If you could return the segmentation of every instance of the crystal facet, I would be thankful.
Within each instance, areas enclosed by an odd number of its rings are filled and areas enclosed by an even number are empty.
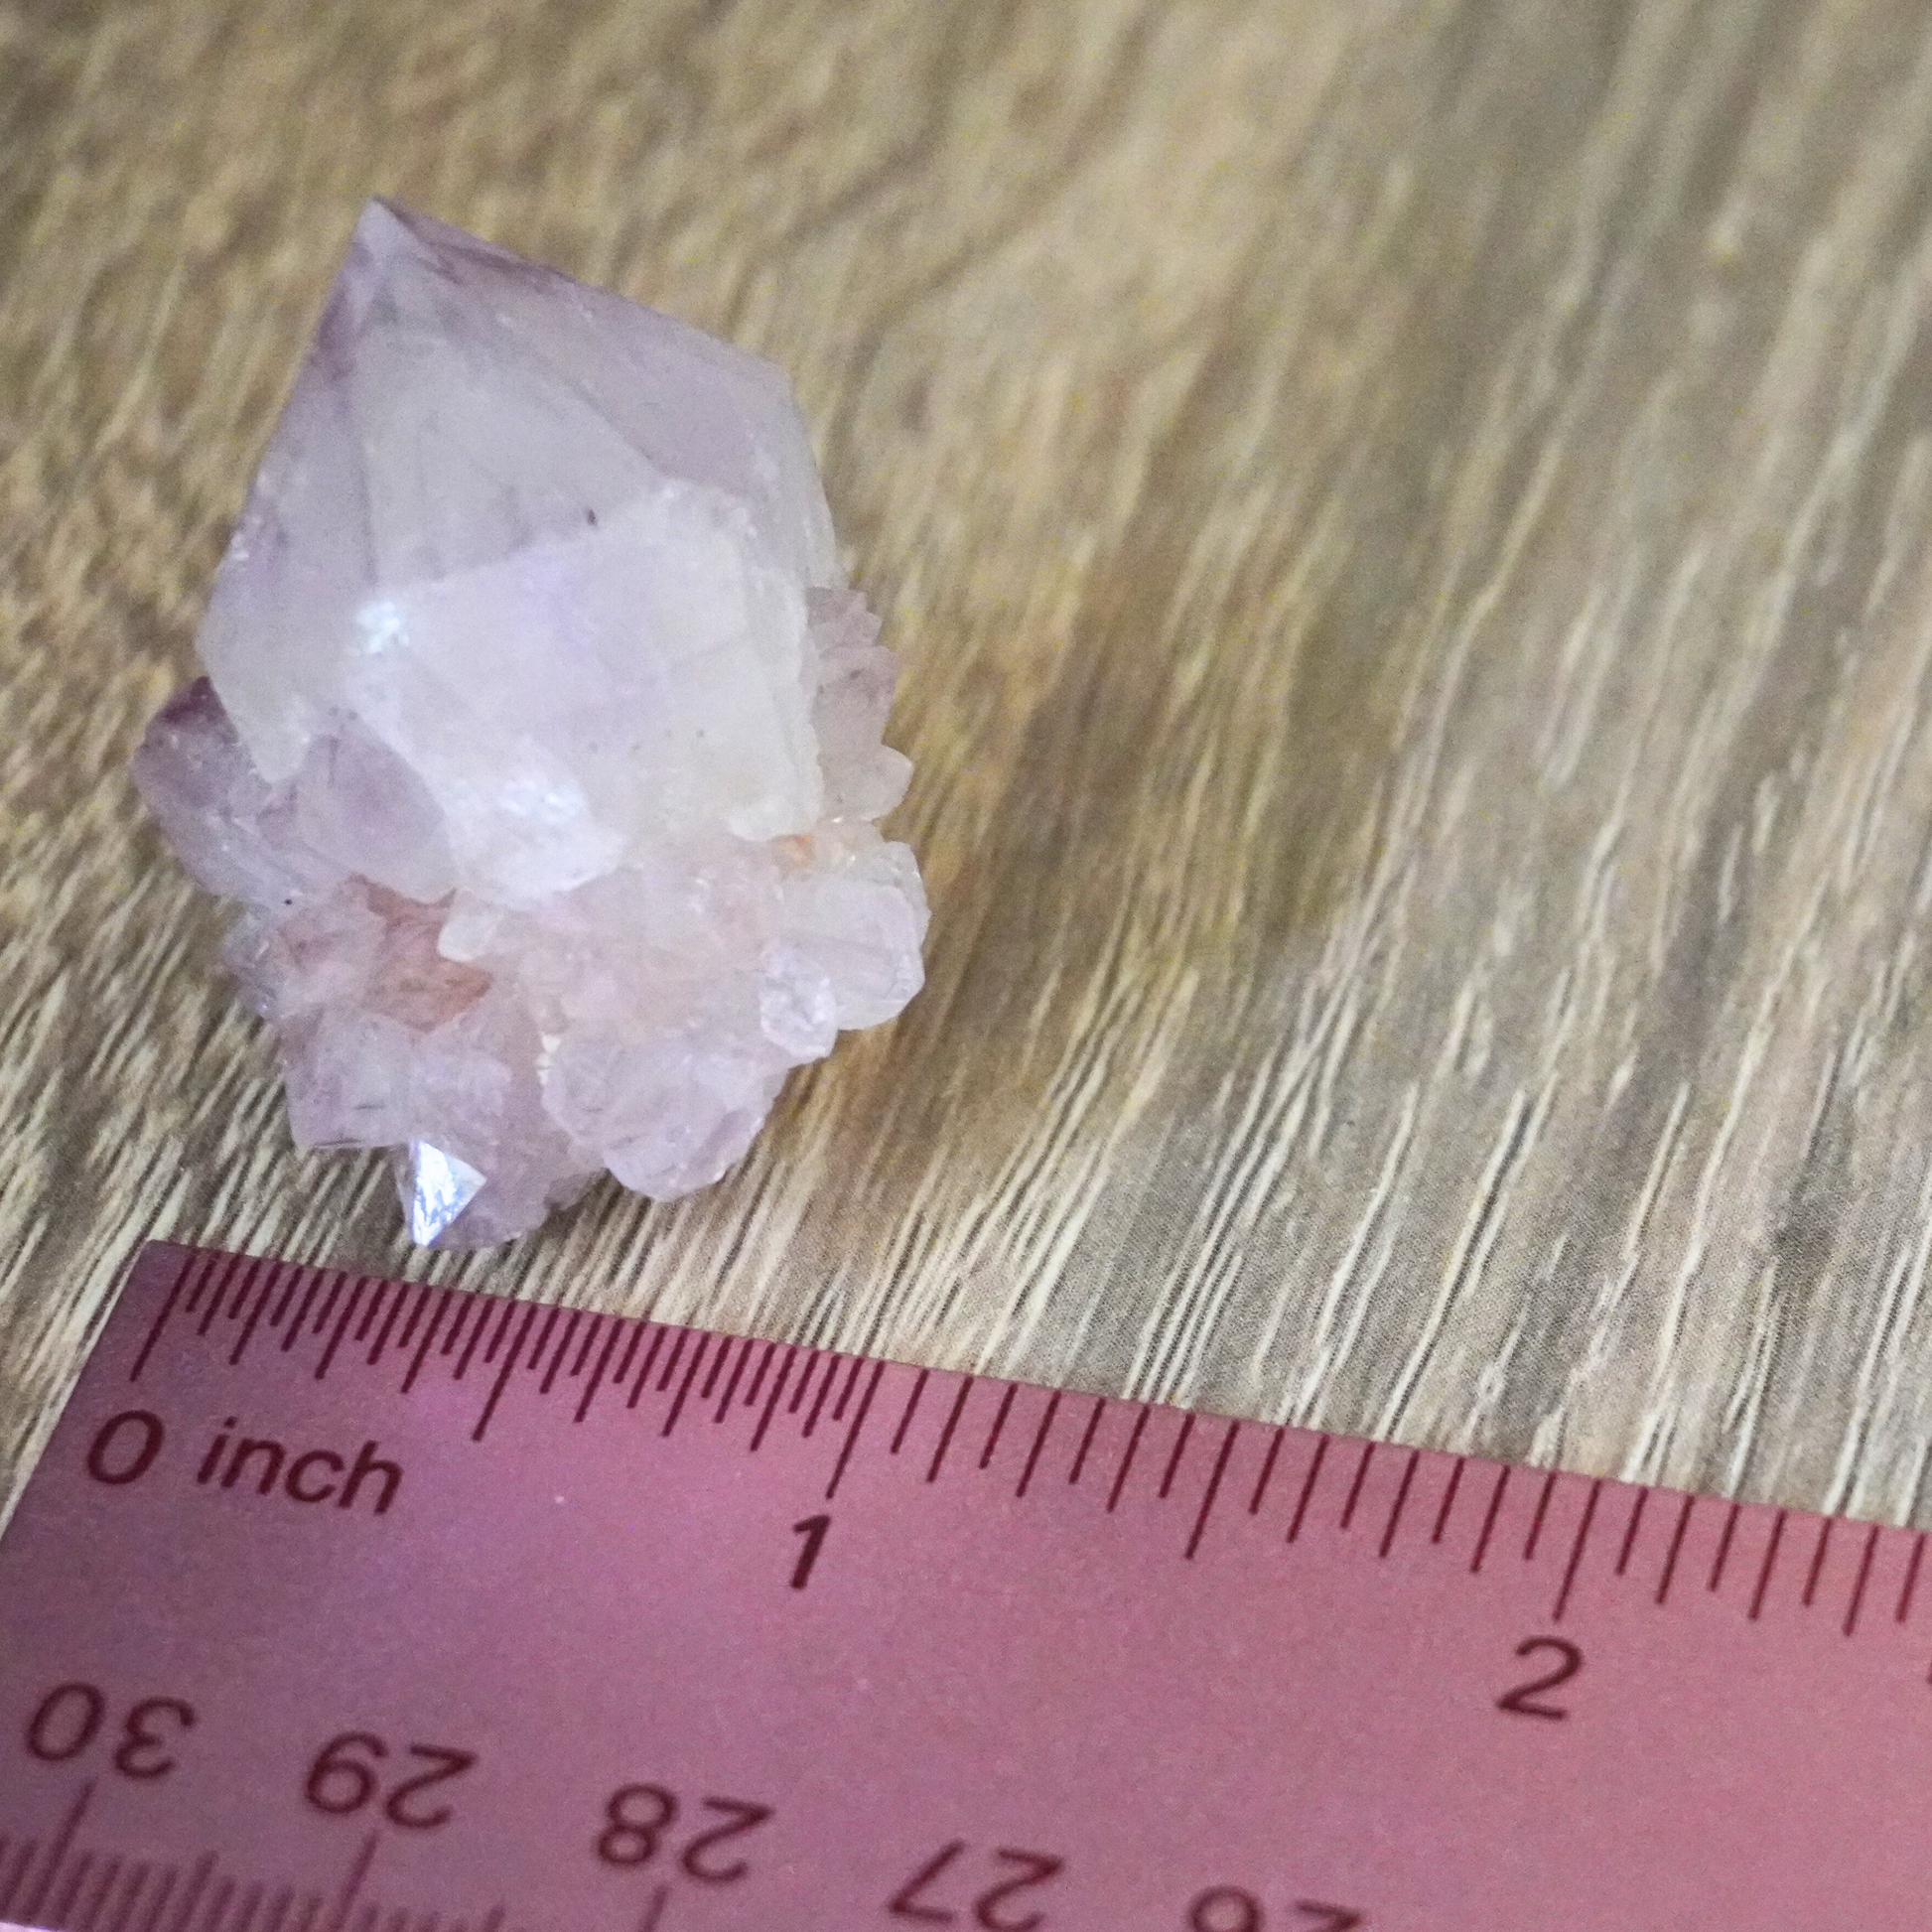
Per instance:
[[[379,201],[367,207],[219,571],[199,643],[208,674],[163,707],[134,761],[135,780],[186,865],[206,887],[243,902],[223,957],[281,1040],[292,1132],[301,1144],[390,1146],[413,1239],[476,1246],[525,1231],[607,1167],[627,1185],[664,1197],[709,1183],[744,1155],[790,1067],[824,1056],[839,1032],[891,1019],[920,987],[925,904],[912,853],[874,828],[903,792],[910,764],[882,743],[896,663],[837,562],[829,515],[802,422],[775,368],[662,316]]]

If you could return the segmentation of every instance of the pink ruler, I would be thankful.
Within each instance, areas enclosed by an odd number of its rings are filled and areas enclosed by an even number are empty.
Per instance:
[[[1919,1589],[1923,1535],[491,1299],[153,1245],[144,1252],[0,1548],[0,1921],[88,1932],[1649,1932],[1654,1927],[1913,1929],[1932,1922],[1932,1578]]]

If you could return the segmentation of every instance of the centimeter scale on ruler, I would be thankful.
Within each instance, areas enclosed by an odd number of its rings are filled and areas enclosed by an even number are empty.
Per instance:
[[[144,1251],[0,1547],[0,1923],[105,1932],[682,1932],[957,1926],[987,1932],[1502,1932],[1648,1926],[1923,1928],[1932,1887],[1932,1632],[1924,1535],[463,1293],[156,1245]]]

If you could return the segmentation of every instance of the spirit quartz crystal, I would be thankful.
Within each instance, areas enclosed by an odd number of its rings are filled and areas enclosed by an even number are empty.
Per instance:
[[[200,883],[242,903],[223,958],[281,1044],[291,1128],[300,1145],[391,1147],[410,1236],[419,1243],[485,1245],[530,1229],[607,1168],[628,1186],[664,1198],[713,1182],[745,1154],[789,1069],[829,1053],[838,1033],[892,1019],[920,986],[925,904],[914,857],[873,824],[901,796],[911,766],[882,742],[896,662],[837,561],[829,513],[801,419],[774,367],[674,321],[392,205],[367,207],[217,575],[199,643],[207,674],[163,707],[133,761],[140,792]]]

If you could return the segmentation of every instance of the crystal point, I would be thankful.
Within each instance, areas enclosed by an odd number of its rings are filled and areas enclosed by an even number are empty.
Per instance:
[[[294,1135],[305,1145],[392,1146],[412,1239],[477,1245],[523,1232],[607,1167],[628,1185],[666,1196],[709,1183],[745,1154],[788,1069],[829,1052],[838,1032],[892,1018],[920,986],[925,907],[915,861],[872,823],[901,796],[910,765],[881,742],[897,667],[861,598],[844,583],[807,433],[777,369],[686,326],[379,201],[366,207],[218,572],[199,643],[208,674],[163,707],[134,760],[135,781],[190,871],[243,907],[224,954],[247,999],[278,1031]]]
[[[485,1176],[461,1159],[418,1139],[408,1143],[398,1178],[412,1241],[425,1246],[435,1243],[454,1223],[482,1188]]]

